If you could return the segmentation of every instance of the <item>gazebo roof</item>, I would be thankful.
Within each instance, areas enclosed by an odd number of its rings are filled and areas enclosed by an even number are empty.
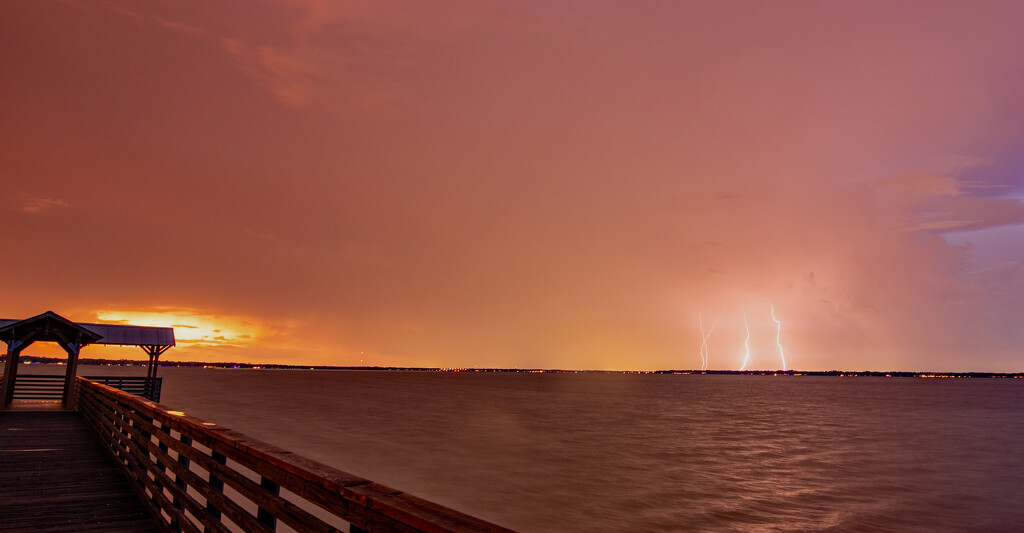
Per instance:
[[[83,332],[82,344],[127,345],[150,346],[175,346],[175,341],[173,328],[107,324],[75,323],[51,311],[47,312],[32,318],[22,320],[0,319],[0,341],[10,337],[9,332],[13,329],[17,330],[34,328],[38,325],[45,327],[46,323],[60,324],[65,328],[74,328]],[[45,341],[53,341],[57,339],[37,337],[36,340]]]
[[[155,327],[124,325],[105,324],[79,323],[79,325],[103,336],[96,344],[175,346],[175,341],[173,327]]]
[[[0,326],[0,340],[6,341],[12,338],[20,338],[29,342],[42,341],[57,342],[63,344],[69,342],[76,342],[80,345],[92,344],[100,340],[103,335],[71,321],[51,311],[46,312],[36,316],[22,320],[5,321]]]

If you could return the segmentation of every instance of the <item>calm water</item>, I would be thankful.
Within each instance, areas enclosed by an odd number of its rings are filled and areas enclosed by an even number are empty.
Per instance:
[[[1024,380],[636,375],[260,371],[161,369],[165,379],[163,403],[365,477],[522,531],[966,531],[1022,531],[1024,520]]]

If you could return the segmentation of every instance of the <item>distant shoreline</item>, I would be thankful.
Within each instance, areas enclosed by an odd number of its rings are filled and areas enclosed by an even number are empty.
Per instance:
[[[917,371],[844,371],[838,370],[818,371],[784,370],[674,370],[632,371],[520,368],[441,368],[419,367],[375,366],[292,365],[221,362],[160,361],[160,367],[206,368],[256,370],[298,370],[442,372],[526,373],[579,373],[612,374],[741,375],[858,377],[919,378],[991,378],[1024,379],[1024,372],[939,372]],[[79,358],[80,365],[143,367],[149,366],[147,361]],[[65,358],[33,356],[21,356],[21,364],[64,364]]]

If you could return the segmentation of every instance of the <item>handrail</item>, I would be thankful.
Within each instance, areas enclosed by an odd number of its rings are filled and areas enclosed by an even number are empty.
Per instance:
[[[115,388],[156,402],[160,401],[163,377],[157,377],[153,378],[146,376],[97,376],[85,375],[86,379],[110,386]]]
[[[43,400],[62,400],[66,376],[53,374],[17,374],[13,399]],[[155,401],[159,402],[162,385],[162,377],[151,378],[144,376],[84,376],[88,379]],[[0,384],[2,384],[3,375],[0,375]]]
[[[340,531],[345,521],[351,532],[389,531],[422,532],[507,532],[511,530],[336,469],[266,443],[116,389],[78,377],[77,407],[107,444],[131,480],[134,488],[161,524],[172,531],[275,531],[278,520],[297,531]],[[328,512],[330,516],[314,516],[307,501]]]
[[[21,374],[16,377],[16,386],[14,392],[14,399],[47,400],[62,400],[66,378],[65,375]]]

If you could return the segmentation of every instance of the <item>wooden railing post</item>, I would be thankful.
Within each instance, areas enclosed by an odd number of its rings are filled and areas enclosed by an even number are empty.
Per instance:
[[[120,421],[115,426],[117,430],[122,436],[122,440],[126,441],[131,438],[130,432],[126,428],[132,423],[131,418],[127,415],[116,412],[112,414]],[[121,453],[122,459],[127,465],[130,461],[130,450],[127,450]]]
[[[151,441],[151,434],[143,428],[139,427],[138,429],[139,433],[142,438],[142,441],[147,442]],[[148,423],[152,423],[152,419],[148,417],[141,413],[136,413],[142,421]],[[140,449],[145,450],[145,448],[140,441]]]
[[[223,494],[224,482],[211,470],[208,479],[210,488],[220,494]],[[221,511],[212,502],[208,500],[206,506],[207,513],[213,518],[219,521],[222,515]],[[216,463],[222,465],[226,465],[227,457],[215,451],[211,451],[211,459]],[[203,531],[210,532],[209,527]]]
[[[157,472],[162,473],[166,473],[166,467],[160,457],[157,457],[154,467]],[[168,446],[164,443],[163,439],[158,439],[158,448],[163,454],[167,455],[169,450]],[[160,476],[155,476],[154,484],[157,490],[161,492],[163,491],[163,484],[160,479]],[[158,427],[160,431],[170,436],[170,427],[164,423],[160,423]],[[155,493],[152,498],[152,503],[154,506],[158,505]]]
[[[271,530],[276,530],[276,524],[277,520],[275,516],[262,505],[259,505],[258,509],[257,518],[258,521],[266,526]],[[261,476],[261,487],[273,496],[279,496],[280,492],[280,486],[271,480]]]
[[[187,484],[184,476],[175,473],[175,484],[183,491],[187,491]],[[176,461],[187,470],[190,466],[190,459],[179,453]],[[175,496],[172,504],[179,512],[184,513],[184,504],[181,499]],[[180,440],[185,446],[192,446],[192,439],[184,435],[181,435]],[[180,526],[174,521],[172,521],[172,525],[176,530],[180,530]]]

